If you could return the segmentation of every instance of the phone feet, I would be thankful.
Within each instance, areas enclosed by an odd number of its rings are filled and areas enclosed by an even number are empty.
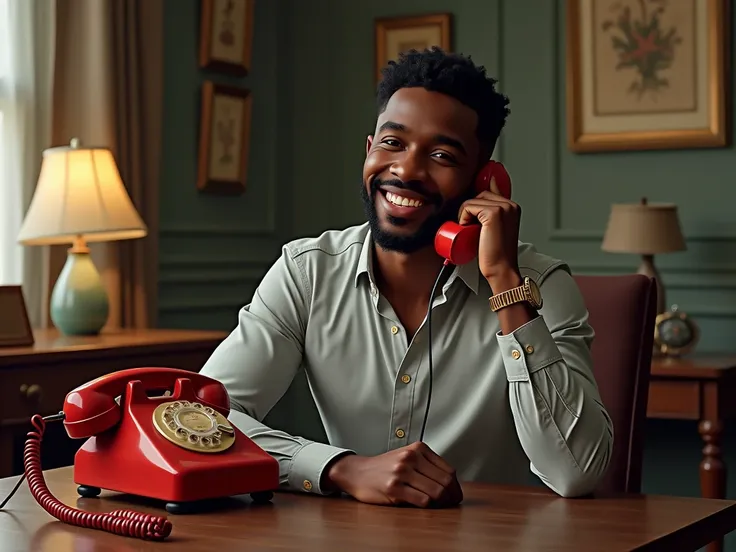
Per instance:
[[[78,494],[82,497],[87,498],[94,498],[99,496],[101,492],[101,489],[97,487],[83,485],[79,485],[77,489]]]
[[[259,504],[263,504],[267,503],[271,501],[274,495],[273,491],[262,491],[260,492],[256,492],[249,494],[254,503]]]

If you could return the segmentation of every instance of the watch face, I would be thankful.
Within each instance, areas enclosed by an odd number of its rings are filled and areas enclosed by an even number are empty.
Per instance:
[[[540,290],[535,281],[530,278],[528,281],[529,283],[529,288],[532,299],[535,304],[540,309],[542,305],[542,298]]]

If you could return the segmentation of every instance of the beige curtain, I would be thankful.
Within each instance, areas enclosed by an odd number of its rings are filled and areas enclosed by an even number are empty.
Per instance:
[[[52,144],[65,145],[76,136],[83,144],[109,147],[113,152],[132,200],[148,227],[149,234],[143,239],[90,244],[95,263],[103,278],[110,300],[110,316],[106,329],[151,327],[156,325],[156,302],[158,243],[158,196],[162,79],[162,46],[163,0],[56,0],[56,33],[54,75],[52,98]],[[66,258],[66,247],[51,247],[46,261],[45,279],[48,284],[44,305],[48,305],[51,291]],[[47,306],[44,323],[50,325]]]

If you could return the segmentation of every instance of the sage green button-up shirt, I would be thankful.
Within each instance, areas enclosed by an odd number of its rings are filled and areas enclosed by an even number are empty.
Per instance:
[[[240,310],[238,325],[207,361],[201,372],[224,383],[232,401],[231,421],[280,462],[281,488],[323,494],[320,484],[325,466],[338,455],[349,451],[369,457],[408,445],[419,438],[428,395],[427,321],[410,340],[388,301],[378,292],[372,272],[372,243],[368,224],[290,242],[260,283],[251,302]],[[501,334],[497,315],[489,309],[490,288],[475,262],[455,268],[432,306],[433,388],[424,442],[456,468],[459,480],[527,484],[527,466],[548,486],[562,496],[581,495],[593,490],[608,466],[613,444],[613,425],[601,401],[591,369],[590,345],[594,335],[581,294],[564,263],[538,253],[531,245],[519,243],[519,264],[522,275],[536,280],[545,301],[538,317],[507,336]],[[261,420],[286,392],[299,368],[303,366],[329,442],[320,444],[264,425]]]

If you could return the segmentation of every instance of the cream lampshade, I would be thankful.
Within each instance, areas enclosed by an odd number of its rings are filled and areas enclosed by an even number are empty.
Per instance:
[[[653,278],[657,284],[658,296],[658,314],[665,311],[665,291],[658,271],[654,263],[653,256],[657,254],[681,251],[686,250],[686,245],[680,226],[676,204],[650,204],[644,197],[639,204],[614,204],[611,210],[605,235],[602,244],[602,250],[609,252],[637,254],[642,255],[642,262],[637,272]]]
[[[51,148],[44,151],[42,164],[36,189],[18,236],[18,241],[25,245],[71,244],[65,265],[54,287],[51,300],[51,317],[58,330],[68,335],[97,334],[106,322],[109,314],[109,303],[101,278],[91,259],[87,242],[97,242],[140,238],[146,236],[147,229],[132,203],[123,183],[111,150],[99,147],[81,147],[79,140],[74,138],[69,146]]]

